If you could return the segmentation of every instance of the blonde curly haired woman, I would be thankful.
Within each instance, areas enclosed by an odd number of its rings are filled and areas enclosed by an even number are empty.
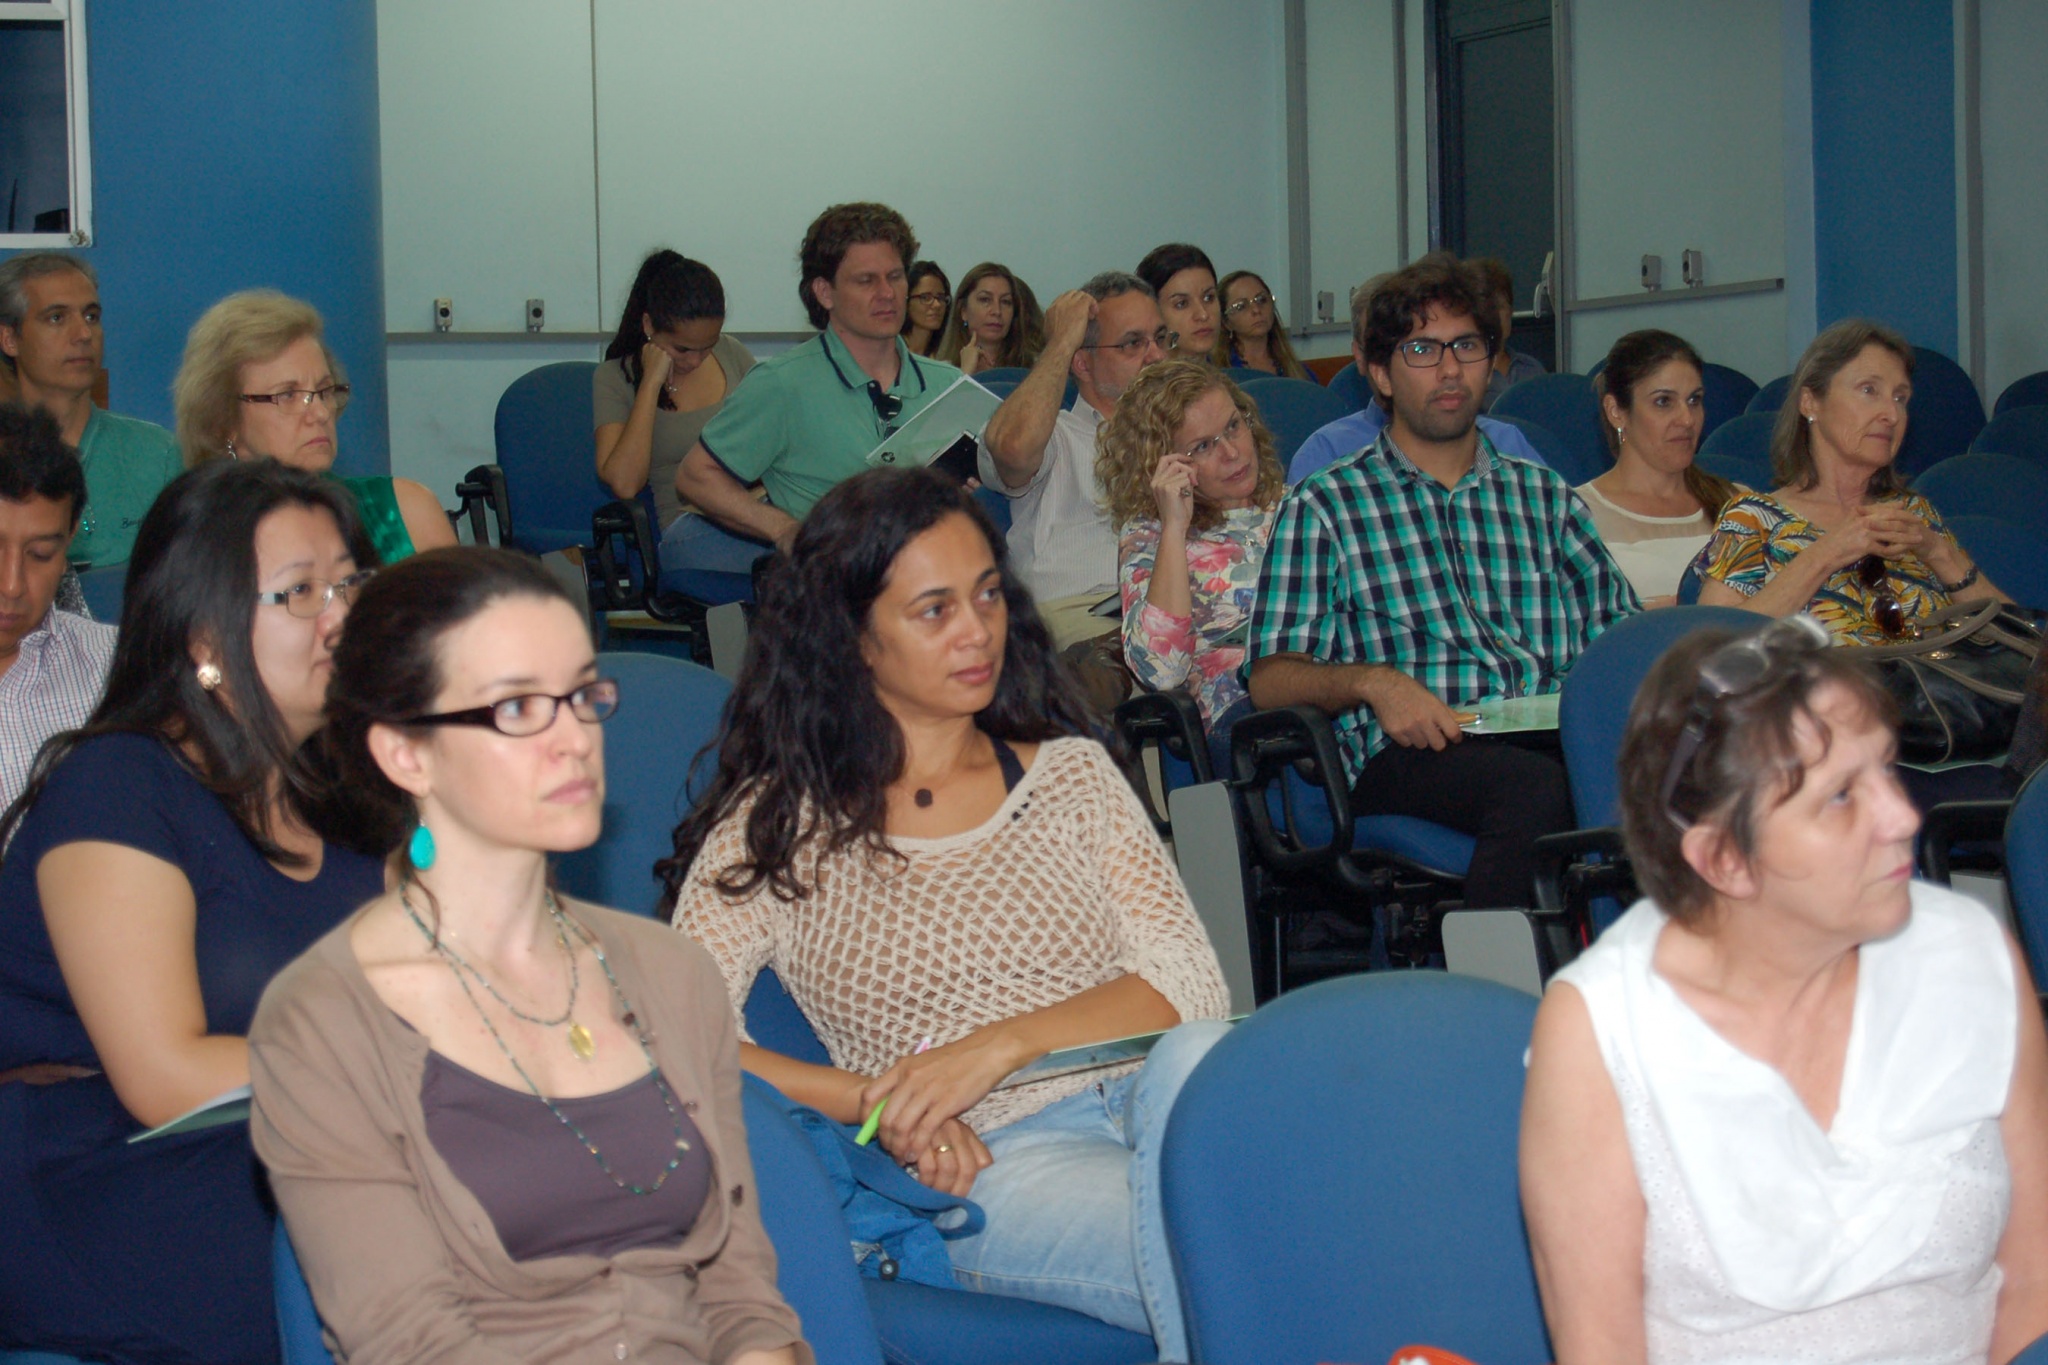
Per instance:
[[[1148,368],[1126,390],[1099,438],[1096,473],[1112,523],[1118,528],[1125,662],[1139,682],[1155,690],[1184,686],[1193,694],[1214,742],[1250,704],[1240,675],[1258,580],[1284,486],[1284,471],[1253,403],[1229,377],[1197,361],[1172,359]]]

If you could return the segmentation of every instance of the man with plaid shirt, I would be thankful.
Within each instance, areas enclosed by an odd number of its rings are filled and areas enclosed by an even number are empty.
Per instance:
[[[1536,837],[1573,826],[1568,787],[1550,735],[1546,752],[1509,738],[1466,736],[1456,710],[1482,700],[1553,693],[1576,657],[1605,627],[1641,606],[1562,476],[1501,454],[1474,425],[1498,331],[1492,300],[1477,273],[1446,255],[1431,255],[1388,278],[1375,293],[1365,323],[1364,355],[1375,390],[1392,397],[1390,422],[1375,443],[1304,480],[1284,501],[1263,570],[1246,670],[1256,706],[1315,705],[1333,718],[1359,814],[1411,814],[1475,836],[1465,890],[1469,906],[1529,905]]]

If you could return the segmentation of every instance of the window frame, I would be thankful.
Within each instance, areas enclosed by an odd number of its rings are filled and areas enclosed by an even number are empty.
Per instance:
[[[0,26],[26,22],[62,24],[65,45],[66,91],[66,121],[70,218],[69,232],[0,232],[0,249],[76,248],[93,245],[90,109],[88,77],[86,0],[0,0]]]

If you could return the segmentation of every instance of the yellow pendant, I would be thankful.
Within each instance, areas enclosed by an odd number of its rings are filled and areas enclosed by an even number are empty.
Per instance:
[[[569,1044],[577,1056],[584,1061],[590,1061],[595,1055],[595,1042],[587,1028],[581,1024],[572,1022],[568,1034]]]

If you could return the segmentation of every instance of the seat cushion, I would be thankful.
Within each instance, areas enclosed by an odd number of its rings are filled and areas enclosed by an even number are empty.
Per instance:
[[[1020,1299],[908,1283],[863,1280],[886,1360],[892,1365],[1023,1365],[1027,1362],[1058,1362],[1062,1365],[1132,1365],[1157,1359],[1153,1340],[1069,1310]]]

